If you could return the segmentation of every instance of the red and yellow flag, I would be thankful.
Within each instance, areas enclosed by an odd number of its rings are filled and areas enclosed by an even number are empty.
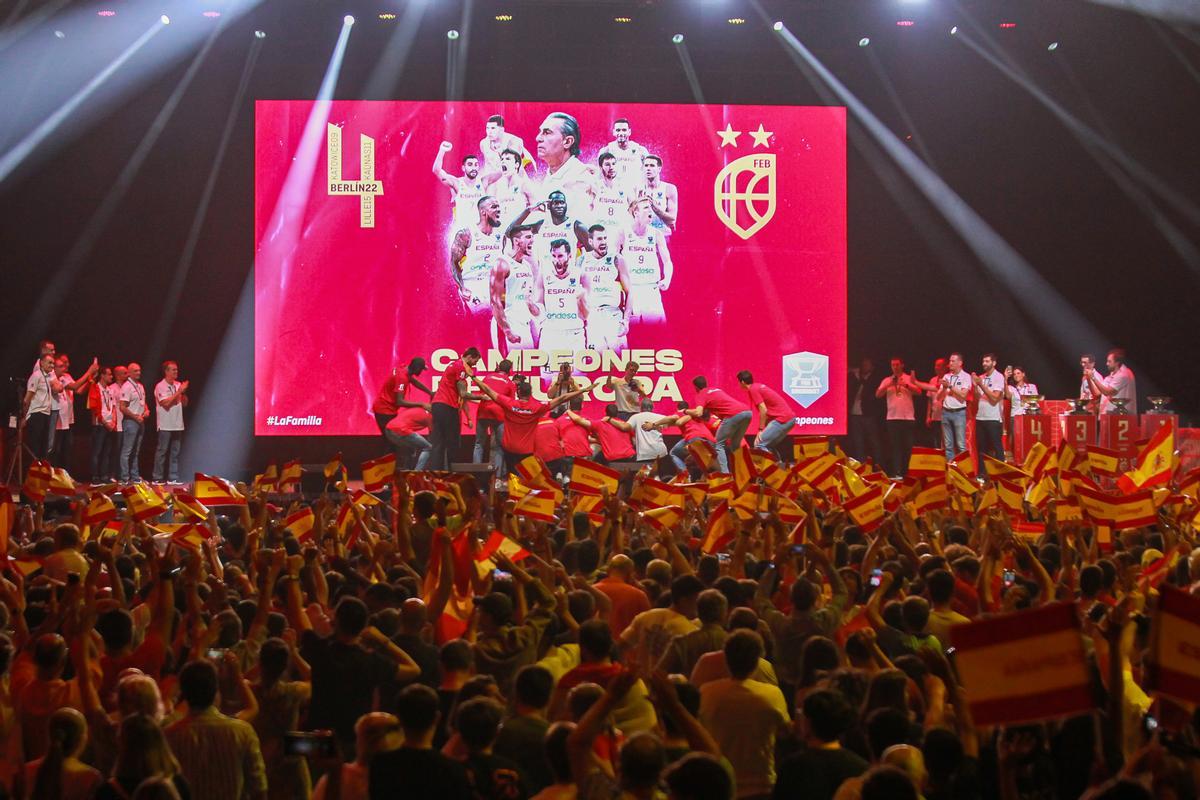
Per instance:
[[[74,496],[78,491],[74,481],[65,468],[52,467],[48,489],[51,494],[62,496]]]
[[[673,529],[683,519],[684,511],[682,507],[673,505],[648,509],[643,514],[644,521],[656,530],[663,532]]]
[[[33,502],[42,502],[49,491],[53,470],[48,461],[36,460],[30,465],[27,476],[22,488],[23,493]]]
[[[586,514],[591,522],[598,525],[603,524],[604,520],[604,510],[602,506],[602,497],[598,495],[588,494],[576,494],[572,509],[572,513],[582,513]]]
[[[703,473],[709,473],[717,469],[719,465],[716,451],[713,443],[705,439],[693,439],[686,444],[685,448],[699,466]]]
[[[994,485],[988,485],[979,498],[975,513],[980,514],[993,507],[999,505],[999,496]]]
[[[332,481],[341,473],[345,473],[345,468],[340,450],[323,468],[323,473],[327,482]]]
[[[1122,491],[1131,493],[1139,489],[1168,485],[1173,471],[1174,439],[1174,425],[1168,421],[1161,426],[1141,449],[1134,463],[1134,468],[1121,476],[1117,482]]]
[[[971,456],[969,451],[964,451],[954,456],[950,463],[966,476],[973,479],[978,478],[976,461]]]
[[[808,460],[829,452],[829,437],[823,436],[802,436],[794,438],[793,447],[794,461],[799,462]]]
[[[983,458],[988,477],[993,480],[1001,478],[1024,486],[1033,477],[1029,472],[1000,460],[994,458],[985,454]]]
[[[603,489],[607,488],[610,495],[616,495],[621,474],[616,470],[588,459],[576,458],[573,463],[569,487],[574,490],[581,491],[593,490],[593,493],[600,493]]]
[[[1116,451],[1103,448],[1093,445],[1089,445],[1086,455],[1088,464],[1091,472],[1101,476],[1116,477],[1119,473],[1120,454]]]
[[[914,510],[917,515],[921,515],[935,509],[946,508],[949,498],[949,493],[944,472],[936,477],[927,477],[923,479],[921,485],[913,499]]]
[[[303,469],[299,460],[292,460],[284,464],[281,471],[279,481],[279,490],[282,492],[289,492],[298,490],[302,479]]]
[[[720,502],[709,516],[704,539],[701,545],[701,549],[704,553],[709,554],[719,551],[735,538],[738,529],[735,515],[730,511],[729,502]]]
[[[919,477],[938,478],[944,476],[946,468],[946,461],[943,451],[935,448],[915,447],[912,450],[908,468],[907,475],[913,477]]]
[[[843,465],[841,469],[841,480],[847,491],[845,495],[849,498],[857,497],[867,492],[869,487],[862,477],[850,467]]]
[[[0,560],[7,559],[8,544],[12,529],[15,522],[15,507],[9,490],[6,486],[0,485]]]
[[[993,483],[999,503],[1009,515],[1015,516],[1024,514],[1023,500],[1024,492],[1020,485],[1004,479],[997,479]]]
[[[140,522],[160,515],[167,510],[166,502],[145,483],[136,483],[123,490],[128,505],[134,518]]]
[[[382,491],[391,483],[395,475],[396,467],[396,454],[389,454],[362,463],[362,469],[364,489],[369,492]]]
[[[643,508],[652,508],[676,505],[682,506],[686,493],[680,486],[666,483],[647,477],[635,490],[630,498],[632,503]]]
[[[1200,703],[1200,661],[1195,656],[1200,650],[1200,599],[1179,588],[1167,585],[1162,587],[1152,625],[1150,641],[1151,657],[1147,659],[1148,669],[1146,690],[1170,697],[1190,705]]]
[[[311,507],[305,507],[287,517],[284,521],[284,529],[301,542],[311,539],[316,519],[314,511]]]
[[[507,556],[512,562],[518,562],[529,557],[532,554],[518,543],[507,537],[499,531],[494,530],[489,536],[475,556],[475,560],[489,572],[496,567],[493,556],[498,553]]]
[[[211,531],[205,526],[192,523],[165,523],[167,524],[147,526],[156,533],[152,537],[159,542],[166,541],[195,552],[200,550],[204,542],[211,537]]]
[[[807,462],[795,466],[794,471],[804,482],[816,489],[826,492],[830,489],[840,486],[840,462],[837,456],[830,453],[826,453]]]
[[[882,488],[877,484],[868,489],[865,493],[852,498],[843,503],[843,508],[854,520],[864,532],[870,532],[879,527],[885,516]]]
[[[717,500],[732,500],[734,493],[734,481],[731,475],[727,473],[710,473],[707,478],[707,493],[709,498]]]
[[[531,488],[524,484],[516,474],[510,474],[507,480],[508,500],[517,501],[529,494]]]
[[[757,476],[757,472],[754,461],[752,448],[743,446],[732,452],[731,460],[735,494],[741,494]]]
[[[521,516],[540,521],[551,523],[556,521],[555,511],[556,507],[555,496],[553,492],[548,490],[533,490],[520,499],[516,504],[514,512],[517,516]]]
[[[116,517],[117,511],[115,505],[107,495],[100,493],[92,493],[82,518],[84,524],[96,526]]]
[[[245,505],[246,499],[229,482],[222,478],[197,472],[195,476],[192,495],[198,500],[207,506],[232,505]]]
[[[1156,524],[1158,520],[1157,511],[1154,505],[1152,490],[1144,490],[1118,497],[1094,491],[1087,487],[1079,486],[1076,490],[1076,495],[1087,514],[1095,524],[1119,530]]]
[[[1031,482],[1025,494],[1025,501],[1029,503],[1032,507],[1039,509],[1044,509],[1051,498],[1055,497],[1058,491],[1051,476],[1047,475],[1035,482]]]
[[[525,484],[531,488],[551,490],[559,487],[544,461],[536,455],[530,455],[517,464],[515,470]]]
[[[978,484],[971,478],[965,475],[955,467],[951,467],[945,472],[947,485],[956,492],[966,496],[973,496],[979,489]]]
[[[177,511],[181,511],[200,521],[206,521],[211,511],[206,506],[189,493],[181,492],[174,496],[174,506]]]

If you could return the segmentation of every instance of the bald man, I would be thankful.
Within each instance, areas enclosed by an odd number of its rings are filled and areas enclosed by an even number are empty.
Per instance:
[[[613,604],[607,620],[615,640],[638,614],[650,609],[649,598],[637,583],[635,565],[629,557],[620,553],[610,560],[606,578],[596,583],[596,589],[605,594]]]
[[[142,478],[140,474],[139,458],[144,429],[144,423],[150,414],[146,402],[146,389],[140,382],[141,374],[141,366],[135,362],[128,365],[126,379],[121,385],[119,406],[122,419],[122,432],[118,480],[123,484],[140,482]]]
[[[402,605],[400,611],[400,631],[392,637],[392,641],[407,653],[421,670],[419,677],[413,682],[424,684],[436,689],[438,685],[439,665],[439,649],[425,640],[424,635],[428,633],[429,623],[426,605],[420,598],[408,598]]]

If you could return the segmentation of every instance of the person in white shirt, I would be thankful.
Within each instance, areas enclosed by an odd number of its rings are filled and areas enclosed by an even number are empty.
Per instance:
[[[941,379],[935,401],[941,406],[941,419],[945,457],[949,461],[967,449],[966,440],[966,414],[967,400],[972,387],[971,377],[962,370],[963,360],[961,354],[956,352],[950,354],[948,361],[949,371]]]
[[[636,457],[637,461],[652,463],[661,466],[661,460],[667,458],[668,452],[663,439],[662,430],[656,424],[669,418],[654,411],[654,404],[652,400],[645,398],[640,401],[640,410],[629,417],[628,422],[633,428]]]
[[[1002,406],[1006,391],[1006,384],[1003,374],[995,369],[996,359],[995,354],[989,353],[982,357],[982,374],[971,376],[978,399],[976,411],[976,440],[979,464],[978,474],[987,475],[983,456],[987,455],[1004,462],[1003,437]]]
[[[527,160],[532,163],[533,159],[526,149],[523,140],[514,134],[506,132],[504,117],[497,114],[489,117],[485,125],[485,136],[479,141],[479,150],[483,157],[485,171],[494,171],[499,169],[502,153],[506,150],[513,150],[517,155],[518,165]]]
[[[606,145],[602,150],[611,154],[615,160],[616,171],[620,179],[625,181],[640,182],[642,167],[642,160],[648,153],[646,148],[631,139],[631,127],[628,119],[620,118],[613,123],[613,132],[614,140]]]
[[[1021,366],[1011,366],[1005,369],[1005,377],[1012,381],[1009,394],[1011,406],[1011,416],[1023,416],[1025,412],[1025,397],[1039,394],[1038,388],[1035,384],[1028,382],[1026,373]]]
[[[144,385],[140,384],[141,366],[135,362],[127,366],[127,378],[121,385],[119,406],[122,418],[122,436],[118,480],[123,483],[138,482],[142,480],[140,473],[139,457],[144,428],[144,421],[149,416]]]
[[[156,482],[168,481],[173,484],[179,483],[179,454],[184,430],[183,409],[188,403],[187,392],[189,381],[178,381],[178,364],[173,361],[167,361],[162,364],[163,378],[155,387],[154,394],[156,407],[157,441],[152,479]]]
[[[66,469],[73,441],[72,428],[75,421],[74,414],[74,400],[76,393],[86,391],[99,368],[98,360],[95,359],[81,378],[75,381],[70,374],[70,360],[66,354],[56,355],[55,373],[63,387],[57,398],[58,414],[52,438],[50,457],[54,466]]]
[[[112,466],[115,464],[118,432],[120,425],[119,398],[115,397],[112,388],[114,384],[114,370],[110,367],[104,367],[100,369],[94,391],[94,399],[89,404],[93,412],[93,423],[91,435],[91,484],[102,484],[113,480]]]
[[[1086,405],[1087,409],[1093,414],[1097,413],[1098,409],[1098,398],[1092,391],[1088,379],[1088,373],[1094,370],[1096,362],[1094,356],[1090,354],[1083,354],[1080,359],[1081,374],[1082,373],[1079,398],[1088,401]]]
[[[50,450],[53,420],[57,409],[57,398],[62,389],[62,385],[54,370],[55,356],[51,353],[44,353],[38,361],[37,367],[27,380],[25,395],[23,399],[19,425],[24,431],[24,442],[37,460],[46,458]]]
[[[895,357],[890,360],[891,374],[881,382],[875,392],[876,398],[886,398],[887,408],[886,427],[890,444],[891,463],[887,465],[889,474],[893,477],[902,477],[906,474],[914,440],[915,426],[915,412],[912,397],[932,387],[928,384],[920,383],[911,373],[906,372],[903,359]]]
[[[650,225],[664,236],[670,236],[677,228],[679,209],[678,189],[674,184],[660,179],[663,166],[662,156],[647,154],[642,162],[644,181],[639,189],[639,199],[649,199],[655,216]]]
[[[593,214],[593,203],[596,193],[596,181],[590,170],[578,159],[581,149],[581,136],[579,124],[574,117],[563,112],[554,112],[547,116],[539,128],[536,138],[537,157],[547,164],[547,172],[542,181],[542,193],[547,196],[553,191],[558,190],[564,193],[567,203],[577,218],[591,219]]]
[[[1117,413],[1117,409],[1112,403],[1113,399],[1126,400],[1122,413],[1137,415],[1137,404],[1136,381],[1133,371],[1126,365],[1126,355],[1124,349],[1116,348],[1107,353],[1106,364],[1110,374],[1101,379],[1093,369],[1085,371],[1084,375],[1092,392],[1092,397],[1099,397],[1099,414]]]
[[[931,436],[932,446],[937,447],[942,443],[941,420],[942,405],[938,398],[939,386],[942,378],[948,370],[947,359],[943,358],[937,358],[934,364],[934,373],[927,385],[930,387],[925,393],[927,400],[926,404],[925,425]]]

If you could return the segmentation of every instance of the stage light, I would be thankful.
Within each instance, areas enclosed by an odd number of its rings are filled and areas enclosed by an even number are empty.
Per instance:
[[[266,32],[261,30],[257,30],[253,33],[256,39],[262,39],[266,38]]]
[[[671,41],[675,44],[679,44],[683,43],[684,39],[683,34],[678,33],[673,35]]]
[[[896,25],[900,27],[912,27],[916,24],[914,20],[907,19],[897,20]]]
[[[378,19],[386,21],[396,20],[397,16],[395,13],[385,12],[378,14]]]
[[[209,18],[217,18],[221,16],[221,12],[214,10],[210,10],[202,12],[202,16]]]
[[[457,40],[460,36],[459,30],[450,29],[452,30],[447,31],[447,38],[450,40]]]
[[[734,17],[727,20],[728,24],[735,25],[742,25],[747,21],[743,18],[739,17]]]
[[[949,31],[950,36],[951,35],[956,35],[958,32],[958,26],[953,26]]]
[[[1013,29],[1017,27],[1017,24],[1014,22],[1001,22],[998,26],[1002,29]]]
[[[776,21],[772,26],[774,31],[778,32],[784,30],[784,25],[782,21]]]
[[[629,17],[615,17],[613,21],[616,23],[624,24],[632,22],[632,19]]]
[[[1047,51],[1053,52],[1057,50],[1060,44],[1056,41],[1050,43],[1047,47]]]
[[[170,25],[170,17],[164,14],[160,16],[160,22],[164,25]]]
[[[494,17],[495,21],[502,22],[507,22],[512,21],[513,17],[511,14],[499,14]]]
[[[869,45],[870,41],[869,37],[862,37],[858,42],[858,47],[865,47]]]
[[[65,39],[67,34],[61,30],[54,30],[54,36],[59,39]]]
[[[352,26],[355,22],[355,18],[351,15],[346,15],[343,20],[345,26]]]
[[[116,16],[117,11],[111,10],[102,10],[97,12],[98,16],[106,18]]]

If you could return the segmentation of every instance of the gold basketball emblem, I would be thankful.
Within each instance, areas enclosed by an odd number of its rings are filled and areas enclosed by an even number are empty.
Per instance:
[[[776,209],[776,153],[763,153],[743,156],[726,165],[716,177],[714,185],[714,205],[717,216],[729,229],[746,241],[760,230],[772,219]]]

